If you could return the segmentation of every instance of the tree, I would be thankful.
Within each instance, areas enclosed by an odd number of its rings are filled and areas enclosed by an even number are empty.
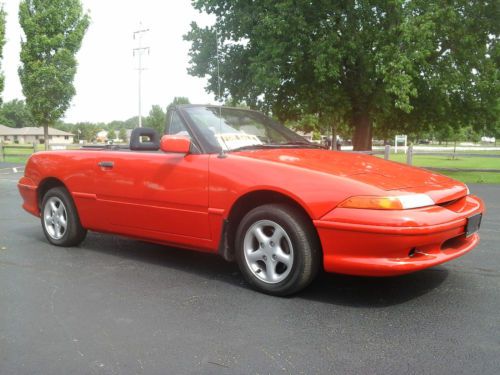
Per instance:
[[[236,100],[230,97],[226,97],[223,104],[225,106],[233,107],[235,108],[250,109],[250,107],[244,102]]]
[[[179,105],[186,104],[190,104],[190,102],[189,98],[185,97],[174,97],[173,101],[167,106],[167,111],[174,107],[174,106]]]
[[[78,123],[74,125],[74,127],[71,132],[77,135],[78,140],[84,140],[88,142],[94,142],[98,133],[100,129],[99,129],[98,125],[90,123]]]
[[[80,0],[22,0],[19,9],[19,20],[25,36],[21,43],[21,65],[19,69],[19,75],[27,105],[36,123],[43,125],[46,150],[48,147],[48,127],[54,124],[67,110],[75,93],[73,82],[77,67],[76,54],[80,48],[85,33],[89,24],[89,16],[83,12]]]
[[[498,77],[499,31],[495,1],[472,2],[463,0],[440,1],[402,0],[389,2],[380,0],[338,1],[297,1],[193,0],[194,8],[216,16],[215,26],[201,28],[194,22],[185,39],[192,42],[190,74],[201,77],[209,76],[207,91],[218,93],[216,33],[219,41],[222,96],[245,102],[252,107],[271,112],[283,121],[298,118],[305,114],[318,114],[322,128],[337,117],[348,123],[353,130],[354,150],[370,149],[374,122],[381,127],[402,129],[444,123],[456,126],[469,122],[479,128],[499,114],[486,111],[499,93]]]
[[[306,115],[295,121],[288,121],[284,124],[291,128],[297,131],[302,131],[300,132],[308,133],[319,130],[318,117],[319,116],[313,115]]]
[[[34,126],[34,122],[30,112],[27,107],[24,101],[16,99],[5,103],[0,107],[0,123],[9,126],[18,128],[30,126]]]
[[[0,5],[0,67],[1,69],[1,62],[3,58],[3,48],[5,44],[6,41],[5,36],[6,14],[4,10],[3,5],[4,4]],[[0,70],[0,105],[2,104],[2,100],[1,93],[3,92],[4,86],[4,76],[2,71]]]
[[[126,128],[129,129],[133,129],[137,126],[139,118],[138,116],[133,116],[125,121],[124,123]],[[142,123],[145,123],[146,119],[147,118],[142,117]]]
[[[164,132],[165,127],[166,115],[161,106],[157,105],[153,105],[149,113],[149,115],[146,119],[146,126],[155,129],[159,134],[163,134]]]
[[[107,137],[108,141],[112,141],[116,139],[116,131],[115,133],[114,129],[110,129],[108,132]]]
[[[126,128],[126,124],[125,121],[121,121],[115,120],[107,124],[107,126],[110,130],[111,128],[116,130],[117,129]]]
[[[119,132],[119,136],[118,136],[121,141],[126,142],[128,141],[127,137],[127,133],[125,128],[121,128]]]

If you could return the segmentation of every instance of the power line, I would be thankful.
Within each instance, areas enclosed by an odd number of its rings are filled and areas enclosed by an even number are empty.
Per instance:
[[[138,47],[133,49],[133,57],[138,56],[138,111],[139,115],[138,120],[138,127],[142,127],[142,71],[146,69],[142,65],[142,56],[145,54],[150,52],[150,48],[142,46],[142,38],[144,33],[149,32],[149,29],[141,29],[133,32],[133,40],[138,39]]]

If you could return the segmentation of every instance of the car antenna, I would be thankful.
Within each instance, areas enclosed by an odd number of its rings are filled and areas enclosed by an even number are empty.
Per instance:
[[[217,29],[217,21],[215,27],[216,56],[217,64],[217,73],[218,91],[218,95],[220,103],[219,108],[219,135],[220,139],[226,148],[228,148],[223,138],[222,131],[222,107],[221,84],[220,69],[219,46],[219,41]],[[224,148],[221,143],[221,149],[218,158],[226,158],[227,156],[225,153]]]

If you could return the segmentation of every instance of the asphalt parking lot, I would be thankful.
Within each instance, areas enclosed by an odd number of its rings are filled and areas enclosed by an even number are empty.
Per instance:
[[[383,279],[322,275],[306,291],[289,298],[270,297],[251,290],[243,281],[236,266],[214,256],[154,245],[115,236],[93,233],[78,248],[60,248],[49,245],[43,235],[38,219],[22,211],[16,183],[21,174],[0,163],[0,374],[356,374],[499,374],[500,363],[500,185],[470,185],[471,191],[485,199],[488,211],[482,223],[482,243],[469,254],[448,264],[407,276]]]

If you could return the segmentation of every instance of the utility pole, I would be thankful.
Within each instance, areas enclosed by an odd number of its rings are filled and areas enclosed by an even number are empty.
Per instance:
[[[146,69],[142,65],[142,56],[147,53],[148,55],[151,48],[142,46],[142,37],[144,33],[149,32],[149,29],[141,29],[134,32],[133,35],[134,40],[138,38],[138,47],[133,49],[133,57],[138,56],[138,110],[139,114],[138,127],[142,127],[142,71]]]

